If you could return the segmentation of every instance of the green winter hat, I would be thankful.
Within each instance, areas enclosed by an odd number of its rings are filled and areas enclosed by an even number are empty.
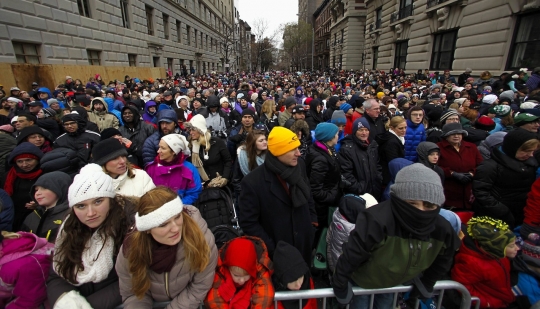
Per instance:
[[[474,217],[469,220],[467,231],[470,237],[476,240],[478,244],[483,250],[497,258],[505,258],[505,247],[515,241],[515,236],[509,228],[507,224],[500,220],[491,218],[492,217],[481,216],[483,217]]]

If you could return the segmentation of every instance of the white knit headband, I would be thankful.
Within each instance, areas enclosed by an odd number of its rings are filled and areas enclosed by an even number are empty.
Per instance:
[[[138,231],[146,231],[159,226],[171,218],[179,214],[183,209],[183,204],[180,198],[178,197],[168,202],[159,208],[143,216],[139,216],[138,211],[135,216],[136,226]]]

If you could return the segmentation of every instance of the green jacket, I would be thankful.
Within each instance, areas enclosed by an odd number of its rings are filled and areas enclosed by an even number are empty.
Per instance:
[[[347,243],[343,244],[343,252],[338,260],[333,280],[338,289],[346,289],[349,279],[362,288],[374,289],[390,287],[405,283],[423,273],[421,281],[428,290],[450,270],[454,254],[460,243],[458,237],[447,220],[437,214],[434,230],[427,236],[421,239],[410,233],[401,225],[391,207],[401,207],[397,204],[406,202],[392,195],[391,199],[368,209],[360,213],[357,219],[355,228],[351,233]]]

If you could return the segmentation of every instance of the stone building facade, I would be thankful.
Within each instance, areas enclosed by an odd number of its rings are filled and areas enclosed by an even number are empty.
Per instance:
[[[250,25],[246,22],[240,18],[238,25],[239,36],[238,43],[238,50],[237,54],[238,62],[238,69],[242,71],[246,71],[250,72],[252,71],[251,66],[252,57],[251,52],[252,37]]]
[[[161,67],[175,74],[185,65],[188,71],[192,68],[198,73],[224,70],[224,61],[219,52],[221,35],[227,29],[233,29],[235,18],[238,14],[232,0],[25,0],[0,0],[0,63],[26,63],[48,65],[56,65],[140,67]]]
[[[330,64],[330,42],[331,12],[330,8],[328,4],[331,0],[324,0],[323,2],[315,12],[313,15],[314,22],[313,24],[315,40],[314,45],[315,69],[322,70],[329,68]]]
[[[326,65],[332,68],[344,69],[348,70],[353,69],[363,69],[364,33],[365,33],[367,8],[364,0],[331,0],[324,1],[314,15],[315,21],[316,41],[319,47],[316,58],[321,60],[321,65]],[[328,39],[328,28],[329,30],[329,42]]]
[[[368,15],[367,20],[368,24],[365,35],[366,45],[366,68],[387,70],[396,67],[403,68],[408,72],[427,69],[434,71],[450,70],[459,75],[467,68],[471,68],[476,76],[488,69],[493,75],[521,68],[532,68],[540,65],[540,42],[536,24],[540,17],[540,0],[366,0]]]

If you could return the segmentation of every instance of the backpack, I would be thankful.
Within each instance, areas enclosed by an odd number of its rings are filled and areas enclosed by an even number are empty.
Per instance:
[[[238,220],[231,195],[232,195],[230,191],[226,186],[222,188],[208,188],[203,190],[194,204],[194,206],[198,208],[202,217],[206,220],[208,227],[214,235],[216,244],[218,249],[222,247],[224,243],[234,238],[241,236],[242,232],[238,224]]]

